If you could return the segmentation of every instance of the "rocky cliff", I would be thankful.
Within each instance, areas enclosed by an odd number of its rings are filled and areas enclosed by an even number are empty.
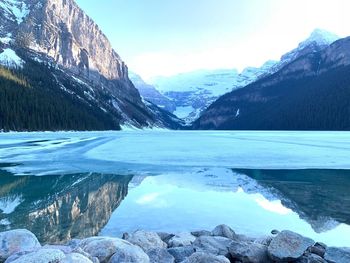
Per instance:
[[[3,0],[0,4],[0,52],[7,48],[13,50],[25,61],[31,59],[59,70],[70,76],[72,80],[79,83],[83,82],[91,90],[90,95],[86,97],[87,104],[93,98],[101,104],[100,108],[113,115],[120,115],[120,125],[129,125],[139,127],[150,127],[154,126],[169,127],[168,123],[160,123],[157,115],[144,104],[139,93],[128,77],[128,67],[112,47],[109,41],[93,20],[81,10],[74,0]],[[74,92],[69,86],[61,84],[68,93]],[[96,93],[104,92],[103,99],[95,97]],[[58,77],[56,72],[53,77]]]

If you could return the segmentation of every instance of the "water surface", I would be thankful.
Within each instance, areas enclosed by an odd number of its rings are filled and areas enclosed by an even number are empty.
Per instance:
[[[212,228],[221,223],[228,224],[239,233],[255,236],[266,235],[273,229],[290,229],[331,245],[350,246],[350,165],[347,157],[350,153],[350,133],[294,132],[156,132],[106,133],[62,133],[0,134],[0,231],[13,228],[28,228],[36,234],[42,242],[64,242],[72,238],[81,238],[97,234],[117,236],[140,228],[149,230],[178,232]]]

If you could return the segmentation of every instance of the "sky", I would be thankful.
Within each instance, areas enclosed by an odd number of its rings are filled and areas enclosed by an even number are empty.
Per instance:
[[[315,28],[325,29],[342,37],[350,36],[350,1],[346,0],[99,0],[75,0],[78,4],[89,16],[93,18],[111,42],[113,47],[126,63],[130,70],[140,75],[147,80],[157,76],[170,76],[180,73],[204,69],[228,69],[233,68],[241,70],[249,66],[260,66],[266,61],[270,59],[278,60],[281,55],[294,48],[303,40],[307,38]]]

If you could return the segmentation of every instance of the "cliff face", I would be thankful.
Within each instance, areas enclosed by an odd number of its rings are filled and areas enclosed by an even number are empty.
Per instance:
[[[54,59],[54,61],[77,76],[87,80],[96,85],[103,85],[107,87],[116,95],[125,97],[135,102],[140,103],[141,99],[137,91],[130,82],[128,78],[128,69],[125,63],[113,49],[108,39],[99,28],[97,24],[81,10],[73,0],[26,0],[26,6],[30,7],[27,15],[19,26],[17,35],[24,35],[30,38],[29,48],[44,54]]]
[[[53,77],[64,92],[70,96],[75,94],[78,101],[85,101],[86,105],[97,104],[98,109],[120,120],[119,124],[140,127],[177,127],[178,124],[163,122],[158,114],[164,114],[147,107],[143,101],[139,93],[129,79],[127,66],[113,48],[107,38],[92,19],[85,14],[73,0],[2,0],[0,4],[0,53],[5,49],[13,49],[24,61],[33,60],[53,69]],[[65,75],[65,79],[70,79],[74,86],[80,85],[85,86],[78,90],[70,85],[63,83],[61,74],[56,69]],[[22,65],[26,68],[26,62]],[[26,76],[29,80],[32,76]],[[98,95],[103,92],[103,96]]]

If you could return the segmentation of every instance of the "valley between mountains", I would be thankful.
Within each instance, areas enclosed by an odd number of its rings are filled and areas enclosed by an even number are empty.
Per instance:
[[[202,70],[184,73],[169,77],[156,77],[146,82],[136,73],[129,71],[127,65],[112,47],[107,37],[93,20],[72,0],[2,0],[0,6],[0,130],[5,131],[82,130],[108,130],[156,128],[168,129],[271,130],[350,130],[350,79],[348,73],[350,69],[350,38],[341,39],[332,33],[317,29],[294,49],[281,56],[279,61],[268,61],[259,68],[249,67],[240,72],[235,69]]]

